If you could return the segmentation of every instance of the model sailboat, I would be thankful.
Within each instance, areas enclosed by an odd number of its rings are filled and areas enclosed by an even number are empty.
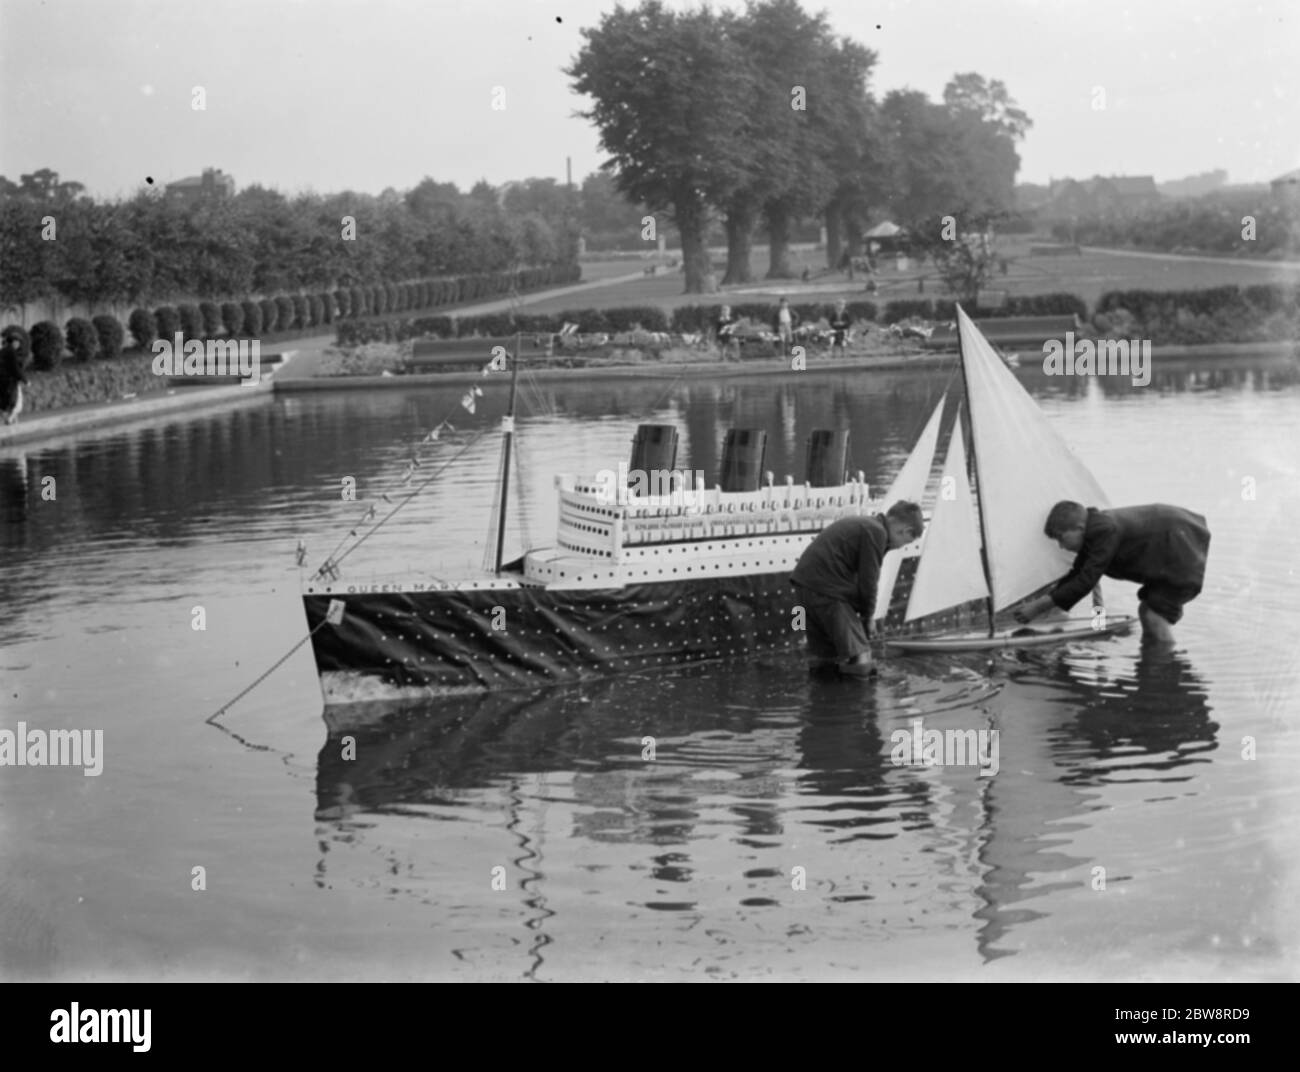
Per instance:
[[[974,650],[1008,646],[1020,647],[1098,638],[1130,630],[1135,619],[1094,613],[1083,619],[1048,619],[1036,629],[1019,628],[1001,613],[1052,585],[1069,571],[1072,558],[1042,533],[1051,505],[1064,499],[1102,507],[1109,505],[1097,481],[1055,432],[1041,411],[967,315],[958,306],[959,337],[977,495],[971,489],[960,412],[950,438],[939,495],[923,541],[904,620],[924,624],[945,611],[984,602],[983,627],[888,638],[890,647],[909,651]]]

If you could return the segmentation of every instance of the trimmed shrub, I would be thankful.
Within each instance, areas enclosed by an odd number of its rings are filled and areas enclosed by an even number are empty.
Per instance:
[[[243,316],[243,325],[242,329],[245,336],[251,338],[258,338],[262,333],[262,313],[260,304],[254,301],[246,300],[241,305]]]
[[[412,338],[429,337],[449,338],[456,335],[456,325],[452,318],[445,316],[421,317],[412,322]]]
[[[63,333],[55,322],[42,321],[33,325],[29,335],[32,363],[35,369],[43,371],[51,371],[58,368],[62,360],[64,345]]]
[[[158,337],[172,343],[176,334],[180,329],[180,319],[177,310],[170,306],[161,306],[155,312],[155,320]]]
[[[176,307],[180,322],[180,329],[185,340],[204,339],[204,325],[203,318],[198,307],[192,304],[187,303]]]
[[[228,336],[234,339],[240,335],[244,327],[244,311],[240,304],[233,302],[226,302],[221,305],[221,315],[222,323]]]
[[[9,325],[0,332],[0,339],[7,340],[14,337],[18,340],[19,366],[25,370],[29,365],[31,357],[31,347],[29,333],[19,325]]]
[[[350,288],[350,294],[351,298],[350,307],[350,316],[355,317],[362,316],[369,312],[368,301],[368,295],[366,289],[358,285]]]
[[[279,321],[278,307],[274,299],[267,298],[259,301],[258,305],[261,311],[262,321],[262,330],[264,334],[271,334],[277,330]]]
[[[128,320],[128,326],[134,345],[142,350],[148,350],[157,337],[157,325],[155,315],[151,312],[142,308],[136,308],[131,313]]]
[[[277,311],[277,331],[284,331],[293,330],[296,326],[296,312],[293,300],[288,296],[279,296],[274,299]]]
[[[314,300],[319,304],[319,313],[315,319],[315,324],[331,324],[334,319],[334,297],[332,293],[325,291],[314,296]]]
[[[291,297],[295,328],[302,329],[312,326],[311,311],[307,296],[299,294]]]
[[[83,318],[70,318],[66,325],[66,334],[68,347],[77,362],[89,362],[94,356],[98,348],[98,338],[91,322]]]
[[[560,313],[557,318],[563,323],[577,323],[579,333],[590,333],[607,332],[611,331],[606,318],[606,311],[600,310],[584,309],[586,310],[567,310]]]
[[[666,332],[670,330],[670,321],[664,310],[655,306],[631,306],[605,310],[605,318],[608,328],[602,330],[617,332],[632,331],[638,324],[643,331]]]
[[[208,301],[199,302],[199,311],[202,319],[204,338],[215,338],[222,334],[223,326],[221,310],[216,303]]]
[[[934,303],[927,299],[902,299],[888,302],[884,308],[883,319],[884,324],[892,324],[902,320],[914,317],[930,320],[935,318]]]
[[[335,319],[338,320],[346,319],[351,315],[352,307],[352,291],[348,288],[339,288],[334,292],[333,297],[337,311]]]
[[[306,308],[304,320],[308,326],[320,326],[326,322],[325,317],[324,302],[319,294],[314,293],[303,298]]]
[[[100,314],[92,318],[92,324],[98,340],[100,357],[107,360],[115,359],[121,357],[125,334],[120,322],[116,317],[106,314]]]

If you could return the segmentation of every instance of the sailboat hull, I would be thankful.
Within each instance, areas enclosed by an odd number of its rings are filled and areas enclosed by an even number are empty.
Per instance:
[[[1046,629],[1020,629],[1001,631],[991,637],[985,632],[969,632],[936,636],[900,637],[886,640],[887,647],[897,651],[919,653],[980,651],[1010,648],[1025,648],[1095,640],[1128,633],[1137,621],[1131,616],[1107,617],[1105,626],[1099,627],[1087,625]]]

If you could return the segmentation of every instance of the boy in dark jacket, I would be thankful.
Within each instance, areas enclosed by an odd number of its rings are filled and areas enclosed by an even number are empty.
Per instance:
[[[1184,605],[1196,597],[1202,588],[1210,538],[1204,517],[1182,508],[1160,504],[1101,510],[1062,500],[1051,509],[1043,531],[1064,549],[1077,553],[1071,571],[1047,594],[1027,602],[1015,616],[1025,622],[1054,606],[1067,610],[1093,589],[1103,576],[1139,583],[1139,612],[1145,642],[1173,643],[1172,625],[1181,619]]]
[[[919,506],[910,502],[897,502],[884,515],[847,517],[831,523],[815,538],[801,556],[790,578],[804,611],[811,670],[828,669],[837,665],[841,673],[863,678],[874,672],[868,637],[870,619],[874,611],[881,562],[887,550],[904,546],[920,536],[925,525]]]

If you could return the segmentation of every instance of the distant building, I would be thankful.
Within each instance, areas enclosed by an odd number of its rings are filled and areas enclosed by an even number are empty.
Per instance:
[[[232,176],[224,174],[220,169],[206,168],[200,176],[189,177],[167,184],[166,191],[168,195],[182,200],[195,201],[210,199],[218,199],[233,196],[235,189],[235,182]]]
[[[1123,215],[1159,202],[1161,197],[1152,176],[1097,176],[1083,181],[1068,179],[1051,181],[1047,201],[1039,208],[1038,215],[1043,220],[1067,220],[1075,217],[1117,215]]]
[[[1300,205],[1300,170],[1295,170],[1280,176],[1269,183],[1273,197],[1284,204]]]

